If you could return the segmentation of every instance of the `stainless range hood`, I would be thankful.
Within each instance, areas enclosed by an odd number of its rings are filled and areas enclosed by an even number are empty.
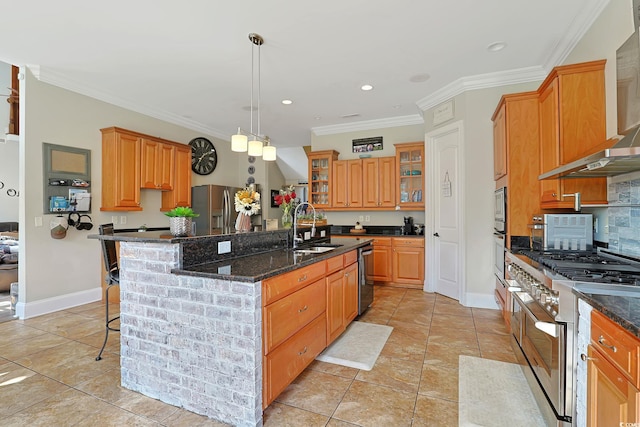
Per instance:
[[[593,154],[565,165],[561,166],[543,174],[539,175],[539,179],[574,178],[597,177],[608,177],[636,171],[640,171],[640,125],[630,131],[626,136],[616,143],[613,147],[599,151]]]

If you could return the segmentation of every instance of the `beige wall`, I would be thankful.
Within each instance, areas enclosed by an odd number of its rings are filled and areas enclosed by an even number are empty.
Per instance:
[[[115,228],[129,228],[145,224],[149,226],[167,226],[167,219],[160,211],[160,191],[142,190],[142,212],[100,212],[101,166],[101,128],[116,126],[187,144],[193,137],[204,136],[212,140],[218,152],[219,162],[215,171],[209,176],[193,175],[193,185],[207,184],[242,185],[245,181],[246,163],[246,154],[232,153],[227,142],[127,110],[38,81],[30,71],[25,71],[26,79],[22,83],[24,99],[21,103],[23,121],[20,162],[22,166],[21,205],[20,301],[27,304],[27,313],[57,309],[93,296],[100,287],[101,256],[98,241],[87,239],[87,235],[97,233],[97,224],[111,222],[112,215],[127,217],[127,224]],[[90,231],[69,230],[65,239],[53,240],[49,233],[49,223],[53,215],[43,215],[42,142],[90,149],[92,154],[92,214],[94,229]],[[35,217],[43,217],[43,227],[35,227]]]

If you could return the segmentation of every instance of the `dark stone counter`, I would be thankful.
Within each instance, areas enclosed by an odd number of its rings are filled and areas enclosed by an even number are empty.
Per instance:
[[[171,270],[176,274],[211,278],[224,279],[242,282],[257,282],[273,276],[279,275],[332,257],[338,256],[368,244],[372,239],[363,237],[349,239],[341,238],[331,240],[330,244],[342,245],[330,251],[318,254],[296,254],[292,248],[284,248],[258,253],[204,263]]]
[[[367,233],[359,234],[350,233],[350,230],[355,226],[333,225],[331,228],[331,235],[334,236],[390,236],[407,237],[424,238],[424,235],[402,235],[402,226],[363,226],[363,228]]]
[[[640,338],[640,298],[627,297],[621,296],[612,296],[593,294],[589,294],[583,293],[574,289],[573,291],[578,297],[582,299],[594,308],[599,311],[636,337]]]

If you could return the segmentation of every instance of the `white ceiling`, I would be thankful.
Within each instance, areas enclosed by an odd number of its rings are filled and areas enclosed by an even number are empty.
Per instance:
[[[230,1],[194,0],[114,0],[99,2],[80,0],[1,0],[4,21],[0,27],[0,62],[32,66],[41,80],[227,140],[239,127],[250,128],[251,45],[247,34],[257,32],[266,40],[261,49],[261,129],[278,148],[309,145],[311,129],[320,134],[349,125],[364,127],[378,123],[410,123],[420,119],[420,109],[439,104],[459,88],[481,84],[539,79],[563,59],[610,0],[326,0],[314,2],[295,0],[240,0]],[[489,52],[486,46],[499,40],[508,44],[501,52]],[[374,91],[364,92],[358,88],[365,82],[374,85]],[[428,74],[430,78],[423,82],[411,82],[412,77]],[[285,97],[294,101],[290,106],[280,104]]]

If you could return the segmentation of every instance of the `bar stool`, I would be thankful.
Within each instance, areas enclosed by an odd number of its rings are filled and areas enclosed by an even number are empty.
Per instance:
[[[109,292],[113,286],[119,286],[119,270],[117,256],[116,245],[115,241],[100,239],[106,271],[107,275],[105,279],[107,286],[105,293],[106,297],[105,312],[105,338],[101,349],[95,360],[99,361],[106,345],[108,339],[109,331],[114,331],[118,332],[121,330],[110,325],[111,323],[119,319],[119,315],[110,319],[109,310]],[[105,224],[99,226],[99,235],[113,235],[113,223]]]

